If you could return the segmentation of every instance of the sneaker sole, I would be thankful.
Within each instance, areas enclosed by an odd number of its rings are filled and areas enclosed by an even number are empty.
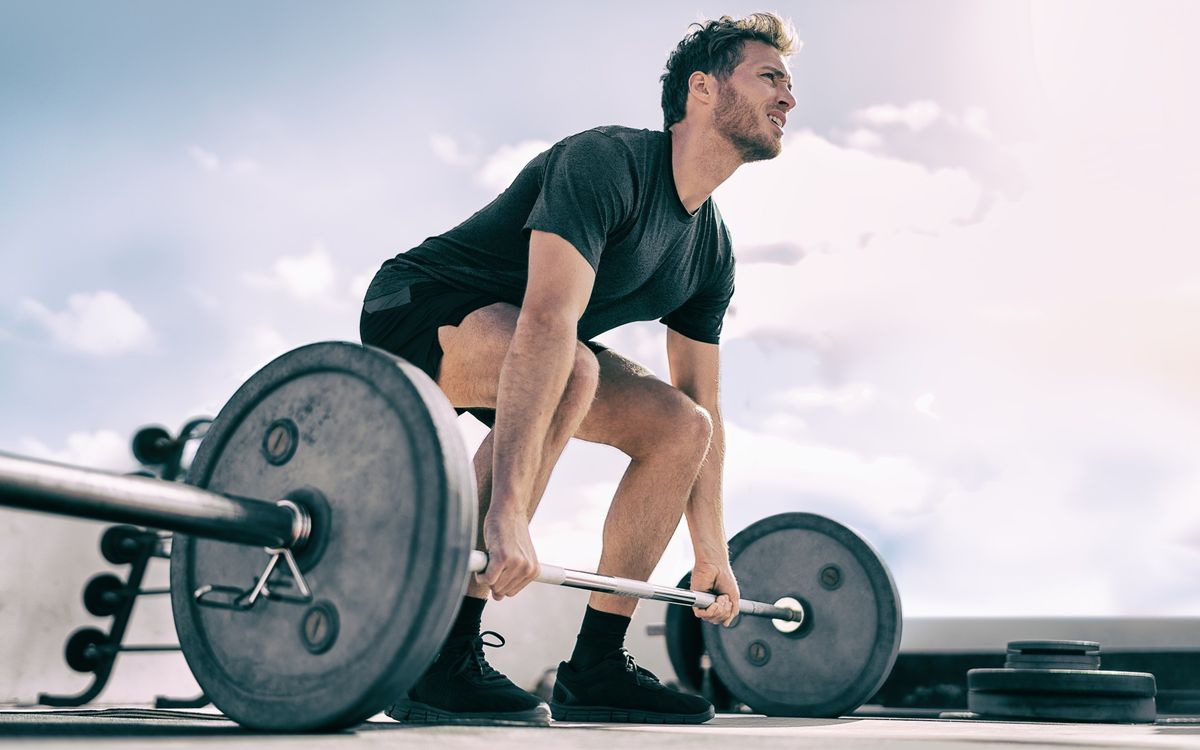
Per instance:
[[[550,711],[544,702],[532,709],[514,712],[449,712],[419,702],[408,700],[401,700],[388,707],[385,712],[389,717],[406,724],[437,725],[511,726],[548,726],[550,722]]]
[[[645,711],[597,706],[569,706],[553,702],[550,704],[551,714],[555,721],[572,722],[635,723],[660,724],[700,724],[711,720],[715,715],[715,711],[711,708],[704,712],[693,714],[682,714]]]

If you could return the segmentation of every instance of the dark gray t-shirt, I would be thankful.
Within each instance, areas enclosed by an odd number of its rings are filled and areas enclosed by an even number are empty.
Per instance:
[[[367,292],[365,307],[371,313],[408,300],[407,287],[422,280],[435,280],[457,289],[476,291],[519,306],[526,288],[530,229],[557,234],[575,246],[597,273],[592,294],[578,325],[579,338],[588,339],[629,322],[658,319],[687,338],[717,344],[734,285],[734,261],[728,232],[711,198],[690,216],[678,198],[671,166],[671,134],[607,125],[570,136],[531,160],[502,194],[459,226],[385,262]]]

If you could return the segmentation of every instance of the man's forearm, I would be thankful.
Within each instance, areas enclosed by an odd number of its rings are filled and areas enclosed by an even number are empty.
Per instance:
[[[549,426],[566,387],[575,355],[576,325],[565,316],[540,318],[521,314],[502,368],[498,387],[494,474],[491,510],[528,516],[530,497]]]
[[[697,558],[712,562],[728,561],[727,539],[724,526],[722,492],[725,439],[722,419],[718,408],[712,406],[710,413],[713,420],[713,433],[708,453],[694,484],[685,513],[692,542]]]

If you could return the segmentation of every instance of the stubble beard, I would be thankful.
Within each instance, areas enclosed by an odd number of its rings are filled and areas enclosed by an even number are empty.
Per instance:
[[[771,159],[779,155],[782,146],[779,139],[764,132],[761,121],[755,109],[730,86],[720,98],[714,113],[714,123],[718,132],[732,144],[738,151],[743,163]]]

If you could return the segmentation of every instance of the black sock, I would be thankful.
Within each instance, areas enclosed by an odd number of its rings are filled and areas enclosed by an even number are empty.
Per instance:
[[[585,670],[600,662],[606,655],[622,647],[632,618],[592,609],[589,605],[586,611],[570,662],[572,669]]]
[[[465,645],[480,634],[482,613],[487,600],[464,595],[462,604],[445,642],[446,646],[455,645]]]

